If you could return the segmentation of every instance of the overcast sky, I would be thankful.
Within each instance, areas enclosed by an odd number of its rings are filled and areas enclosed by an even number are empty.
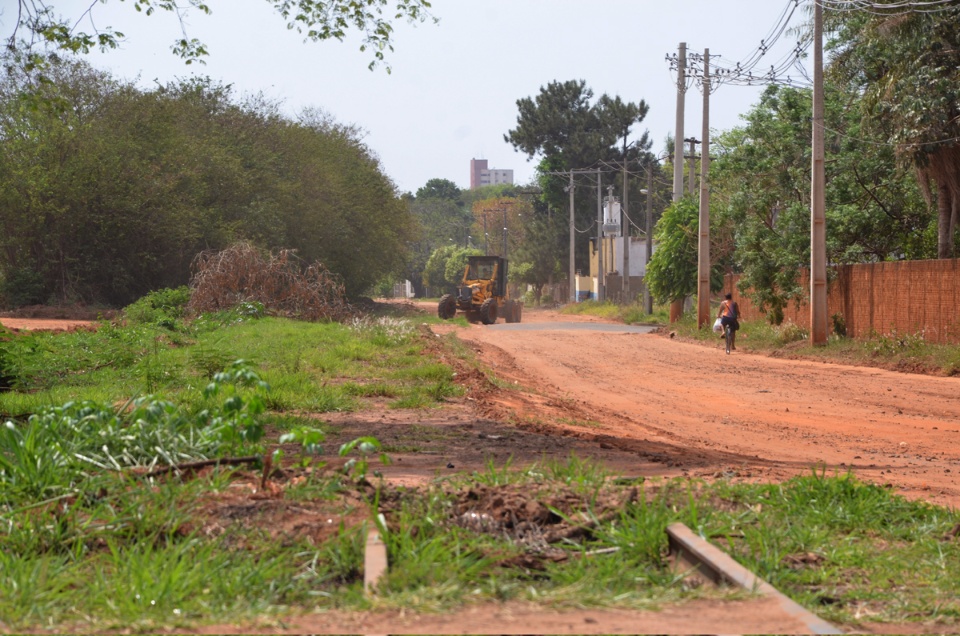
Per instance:
[[[676,102],[675,82],[664,57],[684,41],[689,49],[740,61],[756,49],[783,12],[788,0],[433,0],[433,13],[439,24],[397,25],[394,41],[396,51],[387,58],[393,71],[366,69],[372,55],[358,51],[360,41],[305,43],[264,0],[209,0],[212,16],[195,11],[187,17],[188,34],[203,41],[211,51],[206,65],[186,66],[169,51],[181,30],[174,16],[163,11],[149,17],[135,12],[131,3],[114,0],[93,7],[95,25],[123,31],[128,37],[121,50],[87,56],[94,65],[146,86],[192,75],[206,75],[233,85],[239,93],[261,92],[281,102],[290,116],[305,107],[320,107],[343,123],[355,124],[366,131],[366,141],[400,191],[415,191],[431,178],[445,178],[468,188],[470,158],[487,159],[491,168],[512,168],[518,184],[531,180],[537,159],[530,161],[502,139],[516,124],[516,99],[535,96],[547,82],[583,79],[596,95],[607,93],[629,101],[646,100],[650,112],[636,131],[648,130],[658,153],[674,126]],[[761,88],[724,86],[711,96],[711,128],[717,132],[740,124],[739,116],[758,100]],[[695,89],[687,93],[685,135],[701,136],[702,95]],[[65,16],[77,18],[92,0],[54,0],[53,5]],[[1,0],[4,37],[8,34],[16,0]],[[807,15],[798,10],[795,25]],[[796,42],[780,42],[788,51]]]

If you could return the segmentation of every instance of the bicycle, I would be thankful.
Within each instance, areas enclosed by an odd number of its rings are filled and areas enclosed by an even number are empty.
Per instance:
[[[726,354],[730,355],[732,346],[734,334],[734,331],[731,324],[727,324],[723,326],[724,331],[725,343]]]

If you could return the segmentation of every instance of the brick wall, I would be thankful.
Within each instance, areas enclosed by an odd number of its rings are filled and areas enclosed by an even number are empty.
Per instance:
[[[865,338],[873,332],[885,334],[923,332],[927,340],[933,342],[960,342],[960,259],[888,262],[840,266],[829,271],[828,299],[827,303],[828,327],[832,331],[832,322],[829,317],[839,313],[844,318],[848,336]],[[736,286],[739,276],[727,275],[723,293],[731,292],[740,305],[745,320],[764,318],[749,299],[741,296]],[[784,309],[784,319],[809,328],[809,307],[805,300],[798,309],[794,302]],[[809,290],[808,273],[801,272],[801,288]]]

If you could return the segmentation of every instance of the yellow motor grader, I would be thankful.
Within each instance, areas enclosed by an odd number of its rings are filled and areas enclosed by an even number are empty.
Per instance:
[[[506,323],[520,323],[522,313],[522,302],[508,299],[506,286],[507,274],[507,260],[497,256],[469,256],[462,281],[455,294],[445,294],[439,301],[438,314],[441,319],[452,319],[459,309],[472,322],[479,321],[485,324],[494,324],[499,316],[503,316]]]

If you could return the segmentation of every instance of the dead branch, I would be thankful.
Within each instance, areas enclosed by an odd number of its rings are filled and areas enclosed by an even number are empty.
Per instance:
[[[156,468],[148,472],[139,474],[138,476],[147,478],[159,476],[171,472],[182,472],[195,471],[210,466],[234,466],[255,463],[263,458],[257,456],[249,456],[245,457],[210,459],[174,465],[169,465]]]

